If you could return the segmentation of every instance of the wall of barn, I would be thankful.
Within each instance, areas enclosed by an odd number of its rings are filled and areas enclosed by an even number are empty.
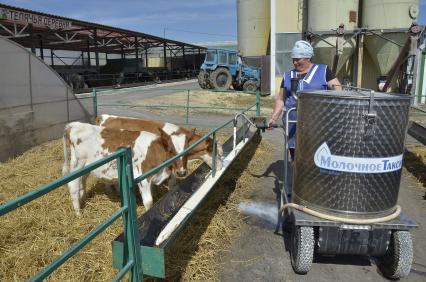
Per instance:
[[[93,111],[92,98],[78,98],[57,73],[37,57],[19,45],[5,38],[0,37],[0,60],[1,64],[0,73],[0,161],[4,161],[19,154],[35,145],[61,137],[65,123],[71,121],[90,121]]]

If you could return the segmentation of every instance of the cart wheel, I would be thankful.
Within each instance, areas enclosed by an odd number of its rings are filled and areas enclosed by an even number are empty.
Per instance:
[[[398,279],[407,276],[409,273],[411,268],[413,257],[413,248],[411,236],[408,231],[396,231],[392,233],[390,242],[387,250],[384,256],[379,258],[379,262],[378,265],[383,275],[389,278],[394,279]]]
[[[292,266],[295,272],[299,274],[306,274],[310,269],[312,264],[314,251],[314,231],[313,227],[302,226],[298,226],[294,225],[292,230],[291,247],[290,251],[291,259]]]

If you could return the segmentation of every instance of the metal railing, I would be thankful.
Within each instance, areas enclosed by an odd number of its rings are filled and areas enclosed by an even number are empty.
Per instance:
[[[237,93],[241,93],[251,95],[255,95],[256,97],[255,103],[247,108],[224,107],[206,106],[199,106],[201,105],[193,106],[190,105],[190,99],[191,89],[161,89],[161,91],[177,91],[186,92],[186,105],[164,105],[160,104],[156,105],[155,104],[147,105],[123,104],[125,103],[115,104],[114,103],[108,104],[98,104],[98,92],[96,88],[93,88],[92,93],[93,104],[93,108],[94,116],[98,116],[98,106],[109,107],[125,107],[125,106],[134,108],[169,109],[167,108],[176,109],[185,109],[185,124],[189,126],[189,114],[191,109],[198,109],[221,110],[239,112],[243,113],[249,111],[253,111],[258,116],[260,115],[261,103],[261,98],[260,91],[253,92],[235,91],[212,91],[214,92]]]
[[[120,280],[128,272],[130,272],[130,281],[139,281],[141,277],[142,269],[141,257],[139,251],[139,238],[137,228],[137,222],[136,203],[133,191],[134,186],[133,181],[133,172],[130,148],[121,148],[112,154],[104,158],[75,171],[68,175],[40,187],[0,206],[0,217],[19,208],[28,203],[37,199],[77,178],[82,176],[99,167],[111,161],[117,160],[118,164],[118,181],[120,189],[121,207],[106,220],[72,246],[61,255],[31,278],[30,281],[41,281],[47,277],[59,267],[78,252],[98,235],[115,222],[119,217],[123,218],[125,233],[125,241],[127,252],[125,258],[125,265],[113,280],[116,281]]]
[[[64,68],[65,69],[57,68],[57,70],[64,79],[71,87],[78,92],[86,91],[94,87],[99,88],[112,89],[121,87],[125,85],[129,86],[134,85],[146,85],[168,81],[180,81],[184,79],[194,79],[198,74],[199,70],[189,69],[173,70],[169,70],[166,68],[150,68],[137,72],[115,73],[97,73],[89,72],[91,73],[80,74],[83,70],[76,70]]]
[[[72,246],[61,255],[31,278],[30,281],[42,281],[74,255],[108,227],[114,223],[120,216],[123,217],[125,233],[125,243],[127,252],[124,256],[124,265],[113,279],[113,281],[120,281],[130,271],[130,281],[134,282],[143,279],[142,260],[139,248],[139,236],[137,224],[136,200],[133,191],[135,185],[155,173],[168,166],[176,160],[189,152],[205,140],[211,136],[213,140],[212,161],[212,176],[214,177],[216,173],[217,159],[216,155],[217,149],[217,132],[225,127],[229,124],[237,124],[234,118],[212,130],[206,134],[183,151],[135,179],[133,175],[133,168],[130,148],[121,148],[107,157],[103,158],[56,180],[40,187],[0,206],[0,216],[5,215],[31,202],[79,177],[80,177],[105,164],[112,161],[117,160],[118,180],[120,191],[121,207],[106,220]],[[240,111],[245,113],[251,110],[256,104]],[[256,108],[257,115],[260,115],[260,108]],[[242,131],[246,134],[245,130]]]

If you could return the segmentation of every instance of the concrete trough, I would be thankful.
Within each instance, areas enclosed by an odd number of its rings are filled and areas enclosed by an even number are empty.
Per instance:
[[[408,130],[408,134],[415,138],[416,139],[424,145],[426,145],[426,123],[424,122],[410,122],[409,125]]]

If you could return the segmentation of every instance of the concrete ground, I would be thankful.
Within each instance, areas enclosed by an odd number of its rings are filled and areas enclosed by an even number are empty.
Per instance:
[[[373,260],[366,257],[351,256],[321,257],[315,258],[314,262],[310,271],[307,275],[298,275],[292,270],[289,253],[290,243],[290,232],[282,232],[278,235],[274,233],[276,224],[255,215],[248,217],[242,230],[240,238],[236,241],[230,253],[223,261],[224,268],[221,273],[220,281],[387,281],[384,277],[380,274]],[[414,261],[410,275],[401,281],[426,281],[426,201],[423,197],[425,193],[421,185],[405,168],[402,178],[399,202],[405,212],[418,223],[419,227],[411,232],[414,246]],[[261,175],[268,171],[268,175],[258,178],[258,189],[252,195],[252,201],[277,208],[277,191],[280,179],[282,179],[282,133],[279,129],[263,133],[263,138],[271,143],[271,149],[274,153],[275,158],[269,167],[257,172]]]
[[[327,257],[319,257],[315,259],[311,271],[306,275],[298,275],[293,272],[290,261],[289,252],[290,232],[285,232],[278,235],[274,233],[275,229],[275,221],[269,218],[275,218],[276,214],[269,214],[267,219],[256,216],[248,216],[239,238],[233,245],[230,253],[223,260],[224,264],[220,277],[220,281],[387,281],[384,277],[380,274],[373,260],[366,257],[349,256]],[[399,202],[404,212],[418,223],[420,227],[411,231],[414,245],[414,259],[411,274],[402,281],[426,281],[426,204],[424,187],[404,168],[402,178]],[[274,159],[270,165],[257,172],[258,175],[267,174],[256,179],[258,188],[251,197],[254,202],[260,203],[274,211],[278,209],[277,198],[277,191],[282,175],[282,130],[276,130],[264,132],[263,136],[271,145],[271,150],[274,155]],[[99,104],[119,103],[130,103],[155,96],[161,99],[167,99],[174,89],[199,89],[198,84],[194,81],[130,89],[122,89],[115,92],[104,92],[99,94]],[[161,120],[170,120],[171,117],[161,116],[135,108],[123,108],[100,106],[99,113],[106,113],[147,118]],[[221,117],[216,115],[211,117],[204,114],[200,116],[192,116],[192,121],[203,123],[210,121],[216,125],[229,120],[229,116]],[[184,119],[176,116],[175,123],[184,123]],[[417,142],[409,137],[407,147]]]
[[[162,114],[158,114],[141,107],[118,107],[115,105],[124,104],[130,104],[143,101],[145,99],[156,97],[160,100],[165,100],[170,99],[170,94],[186,92],[188,90],[201,90],[196,80],[186,81],[130,88],[125,88],[116,90],[99,92],[98,95],[98,114],[109,114],[136,117],[164,121],[172,121],[176,124],[185,124],[186,120],[186,117],[178,116],[171,116]],[[189,124],[201,124],[213,127],[226,122],[232,119],[233,115],[219,115],[204,113],[191,113],[189,117]],[[173,104],[173,100],[171,99],[169,104]]]

